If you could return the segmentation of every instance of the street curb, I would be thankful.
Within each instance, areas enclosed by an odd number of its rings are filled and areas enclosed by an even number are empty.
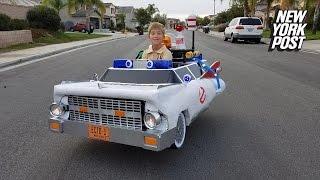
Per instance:
[[[268,38],[262,38],[261,41],[261,43],[269,45],[270,43],[270,39]],[[223,36],[216,35],[214,34],[210,34],[209,32],[209,35],[217,38],[222,38],[223,40]]]
[[[116,40],[128,38],[129,37],[117,37],[119,38],[109,39],[108,39],[104,41],[88,43],[89,44],[84,44],[71,47],[59,50],[54,51],[39,55],[36,55],[19,59],[8,62],[2,63],[0,64],[0,68],[5,68],[11,66],[12,66],[26,62],[31,61],[37,59],[43,58],[45,57],[54,55],[59,54],[63,52],[69,51],[75,49],[84,47],[89,46],[96,44],[97,44],[114,40]],[[133,36],[128,36],[131,37],[135,37]]]

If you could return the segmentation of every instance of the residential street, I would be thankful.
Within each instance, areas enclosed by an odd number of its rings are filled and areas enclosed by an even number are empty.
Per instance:
[[[113,58],[135,58],[138,51],[147,48],[146,36],[138,36],[117,40],[52,57],[44,60],[6,71],[0,73],[0,179],[166,179],[292,179],[318,179],[320,175],[320,61],[319,54],[303,52],[268,52],[268,44],[246,44],[241,42],[233,44],[197,31],[195,47],[202,52],[205,58],[211,63],[214,59],[220,59],[222,63],[222,77],[227,84],[226,91],[216,98],[209,109],[200,115],[188,129],[184,146],[181,150],[169,149],[159,152],[154,152],[131,146],[89,140],[84,138],[50,132],[48,128],[49,107],[52,102],[53,86],[64,80],[72,80],[79,81],[92,79],[94,73],[102,74],[105,68],[111,66]],[[191,32],[186,32],[187,45],[191,45]]]

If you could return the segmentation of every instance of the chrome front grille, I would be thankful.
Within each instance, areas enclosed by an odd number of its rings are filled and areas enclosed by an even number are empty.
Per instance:
[[[103,98],[89,97],[77,96],[68,96],[69,110],[69,120],[74,121],[82,121],[87,122],[104,125],[119,127],[130,129],[138,130],[142,130],[142,102],[134,100],[113,99]],[[115,110],[119,110],[125,113],[125,115],[121,117],[115,115]],[[83,109],[85,109],[85,113]]]

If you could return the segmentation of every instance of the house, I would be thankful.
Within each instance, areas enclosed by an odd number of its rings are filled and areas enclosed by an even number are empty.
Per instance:
[[[116,23],[116,6],[111,3],[104,3],[105,7],[106,7],[106,11],[101,20],[101,15],[97,10],[92,8],[89,12],[90,16],[90,23],[94,25],[96,29],[106,29],[110,27],[111,22],[112,20],[115,25]],[[69,13],[68,7],[64,7],[60,12],[59,14],[62,22],[66,24],[70,24],[70,23],[74,24],[79,23],[86,23],[86,13],[89,13],[84,9],[80,9],[76,11],[75,10],[70,12]]]
[[[106,7],[106,13],[104,14],[104,18],[102,23],[102,27],[105,29],[110,28],[111,22],[112,21],[115,26],[116,24],[116,11],[117,13],[116,6],[114,4],[110,3],[104,3]]]
[[[137,20],[136,19],[134,14],[135,10],[133,6],[118,6],[117,9],[117,14],[124,14],[125,16],[125,22],[126,28],[135,29],[139,25]]]
[[[40,4],[38,2],[30,0],[0,0],[0,13],[2,13],[8,15],[10,18],[15,19],[26,19],[26,15],[29,10],[33,7]]]
[[[84,23],[86,23],[86,13],[87,13],[85,9],[74,10],[69,12],[69,10],[67,6],[63,8],[59,13],[61,20],[66,26],[69,26],[69,24]],[[96,10],[92,9],[93,10],[89,10],[89,14],[90,23],[94,25],[96,29],[100,28],[100,16],[98,12]]]

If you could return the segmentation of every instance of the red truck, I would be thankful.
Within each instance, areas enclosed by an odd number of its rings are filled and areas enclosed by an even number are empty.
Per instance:
[[[75,31],[83,32],[84,33],[88,32],[89,27],[88,29],[87,26],[87,25],[83,23],[79,23],[75,24],[72,28],[71,26],[70,31],[74,32]],[[91,25],[89,25],[93,27],[92,28],[94,27]]]

